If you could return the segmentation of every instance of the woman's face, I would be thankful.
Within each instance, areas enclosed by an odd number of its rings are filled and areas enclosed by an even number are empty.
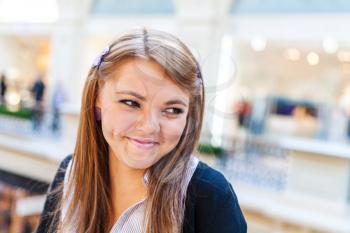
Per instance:
[[[127,59],[120,63],[113,78],[107,79],[99,90],[99,95],[96,104],[101,110],[102,131],[105,138],[109,145],[111,155],[115,156],[122,164],[134,169],[147,169],[169,152],[176,146],[185,127],[189,104],[189,95],[184,91],[173,83],[162,67],[157,62],[136,58],[134,59]]]

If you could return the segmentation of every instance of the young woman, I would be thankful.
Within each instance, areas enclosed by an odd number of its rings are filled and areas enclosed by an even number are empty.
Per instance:
[[[204,106],[204,88],[199,66],[189,50],[179,39],[165,32],[144,29],[129,32],[121,36],[98,57],[90,71],[84,88],[77,140],[74,153],[63,161],[50,188],[37,232],[55,232],[102,233],[107,232],[142,233],[245,233],[247,229],[246,223],[231,185],[223,175],[199,161],[192,155],[200,136]]]

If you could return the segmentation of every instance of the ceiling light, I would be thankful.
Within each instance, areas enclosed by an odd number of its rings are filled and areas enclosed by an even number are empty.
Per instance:
[[[293,61],[296,61],[300,59],[301,54],[299,50],[295,48],[290,48],[285,51],[285,55],[286,59]]]
[[[254,51],[263,51],[266,47],[266,40],[263,38],[261,37],[257,37],[251,40],[251,46]]]
[[[326,53],[333,54],[337,52],[338,48],[338,43],[336,39],[329,37],[328,37],[323,40],[323,48]]]
[[[307,56],[307,60],[309,64],[310,65],[317,65],[319,62],[319,56],[318,54],[314,52],[310,52],[310,54],[309,52]]]

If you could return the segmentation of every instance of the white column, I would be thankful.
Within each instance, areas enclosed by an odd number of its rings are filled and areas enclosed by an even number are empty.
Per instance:
[[[213,133],[222,135],[222,132],[216,131],[217,132],[212,132],[214,120],[216,122],[223,117],[218,108],[214,105],[218,103],[216,99],[218,88],[218,84],[219,64],[221,56],[222,38],[230,31],[228,27],[229,13],[234,0],[175,0],[176,14],[178,25],[178,31],[180,34],[181,38],[185,40],[185,43],[195,50],[194,53],[198,60],[202,69],[206,91],[206,108],[203,129],[203,139],[207,141],[211,138]],[[217,144],[221,144],[220,140],[213,143]],[[218,123],[222,126],[222,121]]]
[[[81,93],[82,89],[80,79],[81,81],[81,56],[83,47],[84,33],[84,25],[87,18],[90,0],[79,1],[77,0],[70,1],[66,0],[58,0],[59,14],[59,18],[55,26],[51,39],[51,49],[50,47],[51,59],[49,65],[48,78],[49,76],[49,88],[54,88],[55,84],[59,81],[62,83],[67,96],[68,104],[78,108],[81,98]]]
[[[91,2],[90,0],[58,0],[59,12],[59,19],[55,25],[51,40],[51,57],[48,75],[49,79],[49,97],[51,97],[53,89],[57,82],[61,82],[63,86],[66,96],[66,101],[62,110],[63,114],[62,124],[63,128],[63,135],[62,137],[66,146],[70,147],[74,145],[77,131],[79,117],[82,89],[81,79],[83,79],[81,71],[82,67],[83,46],[85,38],[85,27]]]

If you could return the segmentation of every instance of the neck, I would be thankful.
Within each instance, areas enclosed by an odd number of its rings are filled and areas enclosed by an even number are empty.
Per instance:
[[[115,154],[112,151],[109,156],[109,167],[111,190],[111,201],[113,206],[114,216],[114,221],[119,218],[122,212],[127,208],[146,197],[147,192],[147,188],[143,181],[143,178],[145,173],[145,169],[134,169],[129,167],[117,158]]]
[[[110,153],[109,158],[109,163],[110,167],[109,171],[111,180],[112,190],[117,191],[122,191],[124,192],[129,190],[131,191],[135,191],[140,190],[145,191],[146,187],[143,181],[143,178],[145,173],[145,169],[135,169],[131,168],[126,165],[121,161],[112,153]]]

